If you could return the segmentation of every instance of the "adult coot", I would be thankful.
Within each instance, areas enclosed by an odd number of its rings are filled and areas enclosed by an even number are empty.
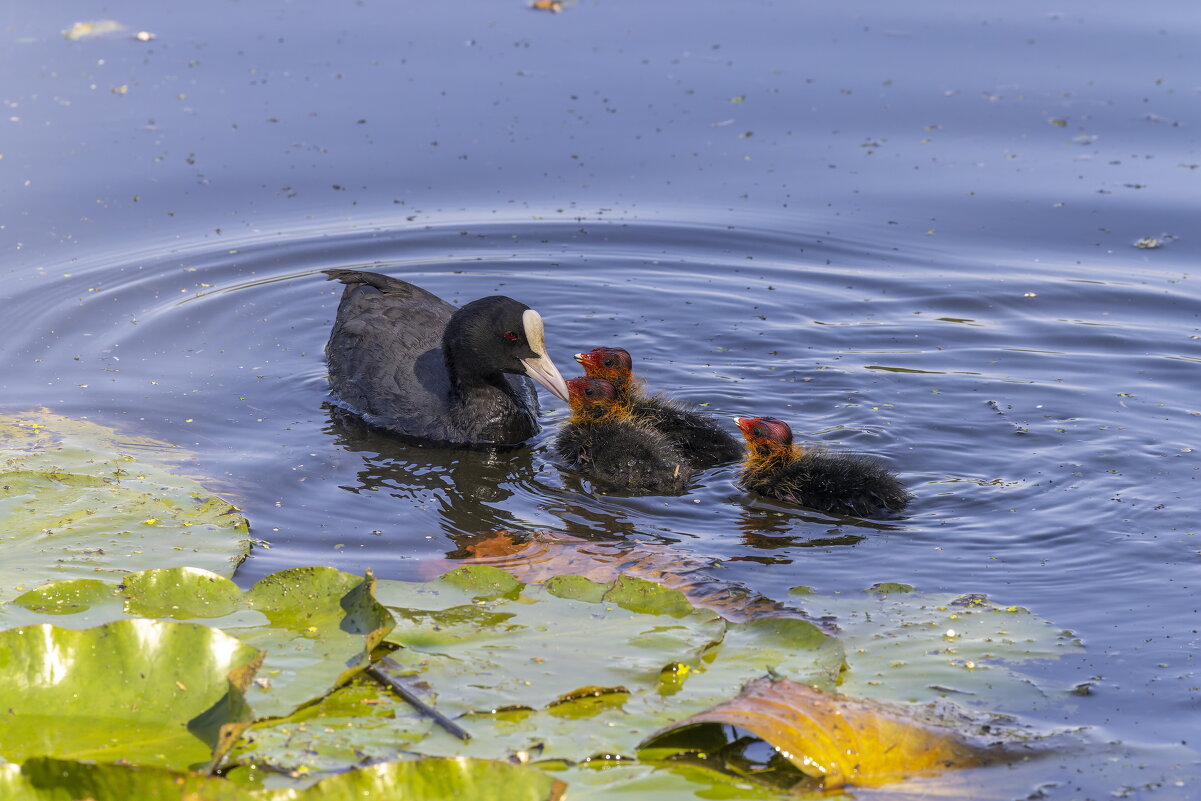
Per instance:
[[[784,501],[835,514],[869,516],[883,508],[892,511],[900,511],[912,497],[888,468],[872,458],[860,455],[833,453],[818,449],[804,449],[793,444],[793,434],[787,423],[772,417],[733,418],[747,441],[747,454],[739,475],[739,483],[746,489]]]
[[[687,462],[667,437],[633,418],[616,400],[617,395],[613,385],[606,380],[580,377],[567,380],[572,415],[555,440],[556,450],[578,471],[587,475],[603,488],[628,491],[635,494],[677,494],[683,491],[692,472]]]
[[[575,354],[575,358],[583,367],[588,376],[609,381],[616,390],[618,402],[628,407],[632,414],[669,438],[680,450],[694,467],[703,467],[738,459],[744,450],[734,437],[725,431],[713,417],[660,394],[648,395],[643,391],[640,380],[633,375],[631,355],[623,348],[597,347],[588,352]]]
[[[538,431],[536,391],[526,375],[567,401],[567,386],[545,350],[543,323],[539,313],[504,295],[485,297],[456,308],[432,294],[405,281],[376,273],[332,268],[325,275],[346,284],[326,351],[333,401],[370,424],[406,437],[438,443],[511,445],[521,443]]]

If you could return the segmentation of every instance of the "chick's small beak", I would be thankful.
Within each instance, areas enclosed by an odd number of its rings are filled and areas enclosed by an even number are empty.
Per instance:
[[[734,417],[733,420],[744,435],[748,435],[753,424],[752,419],[738,417]]]

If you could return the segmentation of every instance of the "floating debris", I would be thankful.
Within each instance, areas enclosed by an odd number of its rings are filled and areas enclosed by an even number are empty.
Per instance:
[[[99,20],[88,22],[76,22],[68,29],[62,31],[63,36],[67,39],[72,41],[109,35],[124,31],[127,27],[114,20]]]
[[[1139,239],[1133,243],[1133,247],[1141,249],[1157,249],[1166,246],[1175,240],[1174,236],[1167,234],[1163,234],[1158,237],[1144,237]]]
[[[530,8],[541,11],[548,11],[552,13],[562,13],[564,6],[563,0],[535,0],[531,3]]]

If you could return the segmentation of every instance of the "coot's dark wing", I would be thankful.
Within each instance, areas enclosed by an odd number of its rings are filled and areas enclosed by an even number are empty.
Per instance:
[[[330,279],[346,284],[326,351],[332,393],[338,403],[370,423],[409,436],[438,440],[446,438],[442,429],[448,413],[449,382],[441,348],[442,334],[455,308],[433,294],[404,281],[379,274],[348,270],[325,270]]]

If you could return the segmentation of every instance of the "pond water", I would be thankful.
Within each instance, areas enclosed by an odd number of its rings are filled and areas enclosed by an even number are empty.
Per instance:
[[[182,9],[148,3],[11,5],[0,14],[3,294],[4,406],[45,406],[184,445],[266,541],[238,572],[243,584],[286,566],[320,564],[392,578],[430,578],[467,545],[498,529],[646,539],[724,563],[725,576],[780,600],[797,584],[845,594],[885,580],[1019,604],[1079,635],[1087,651],[1037,668],[1065,686],[1092,681],[1092,695],[1057,700],[1033,720],[1044,726],[1089,726],[1138,750],[1139,765],[1120,773],[1100,757],[1048,762],[1041,787],[1048,797],[1194,797],[1201,730],[1197,599],[1201,583],[1201,300],[1196,223],[1201,213],[1201,82],[1196,51],[1201,19],[1187,0],[1144,8],[1124,3],[951,3],[568,3],[563,14],[535,13],[519,2],[400,5],[366,1],[221,3]],[[455,303],[502,292],[543,314],[551,356],[570,377],[573,353],[603,344],[627,347],[646,382],[723,416],[771,415],[790,420],[800,438],[886,458],[917,496],[903,518],[878,522],[837,519],[764,501],[739,490],[728,467],[705,471],[681,498],[605,496],[561,469],[548,444],[565,408],[544,394],[544,432],[522,449],[497,452],[416,448],[330,418],[322,351],[341,291],[316,272],[327,267],[368,268],[403,277]],[[145,43],[124,35],[68,41],[59,30],[105,16],[156,36]]]

